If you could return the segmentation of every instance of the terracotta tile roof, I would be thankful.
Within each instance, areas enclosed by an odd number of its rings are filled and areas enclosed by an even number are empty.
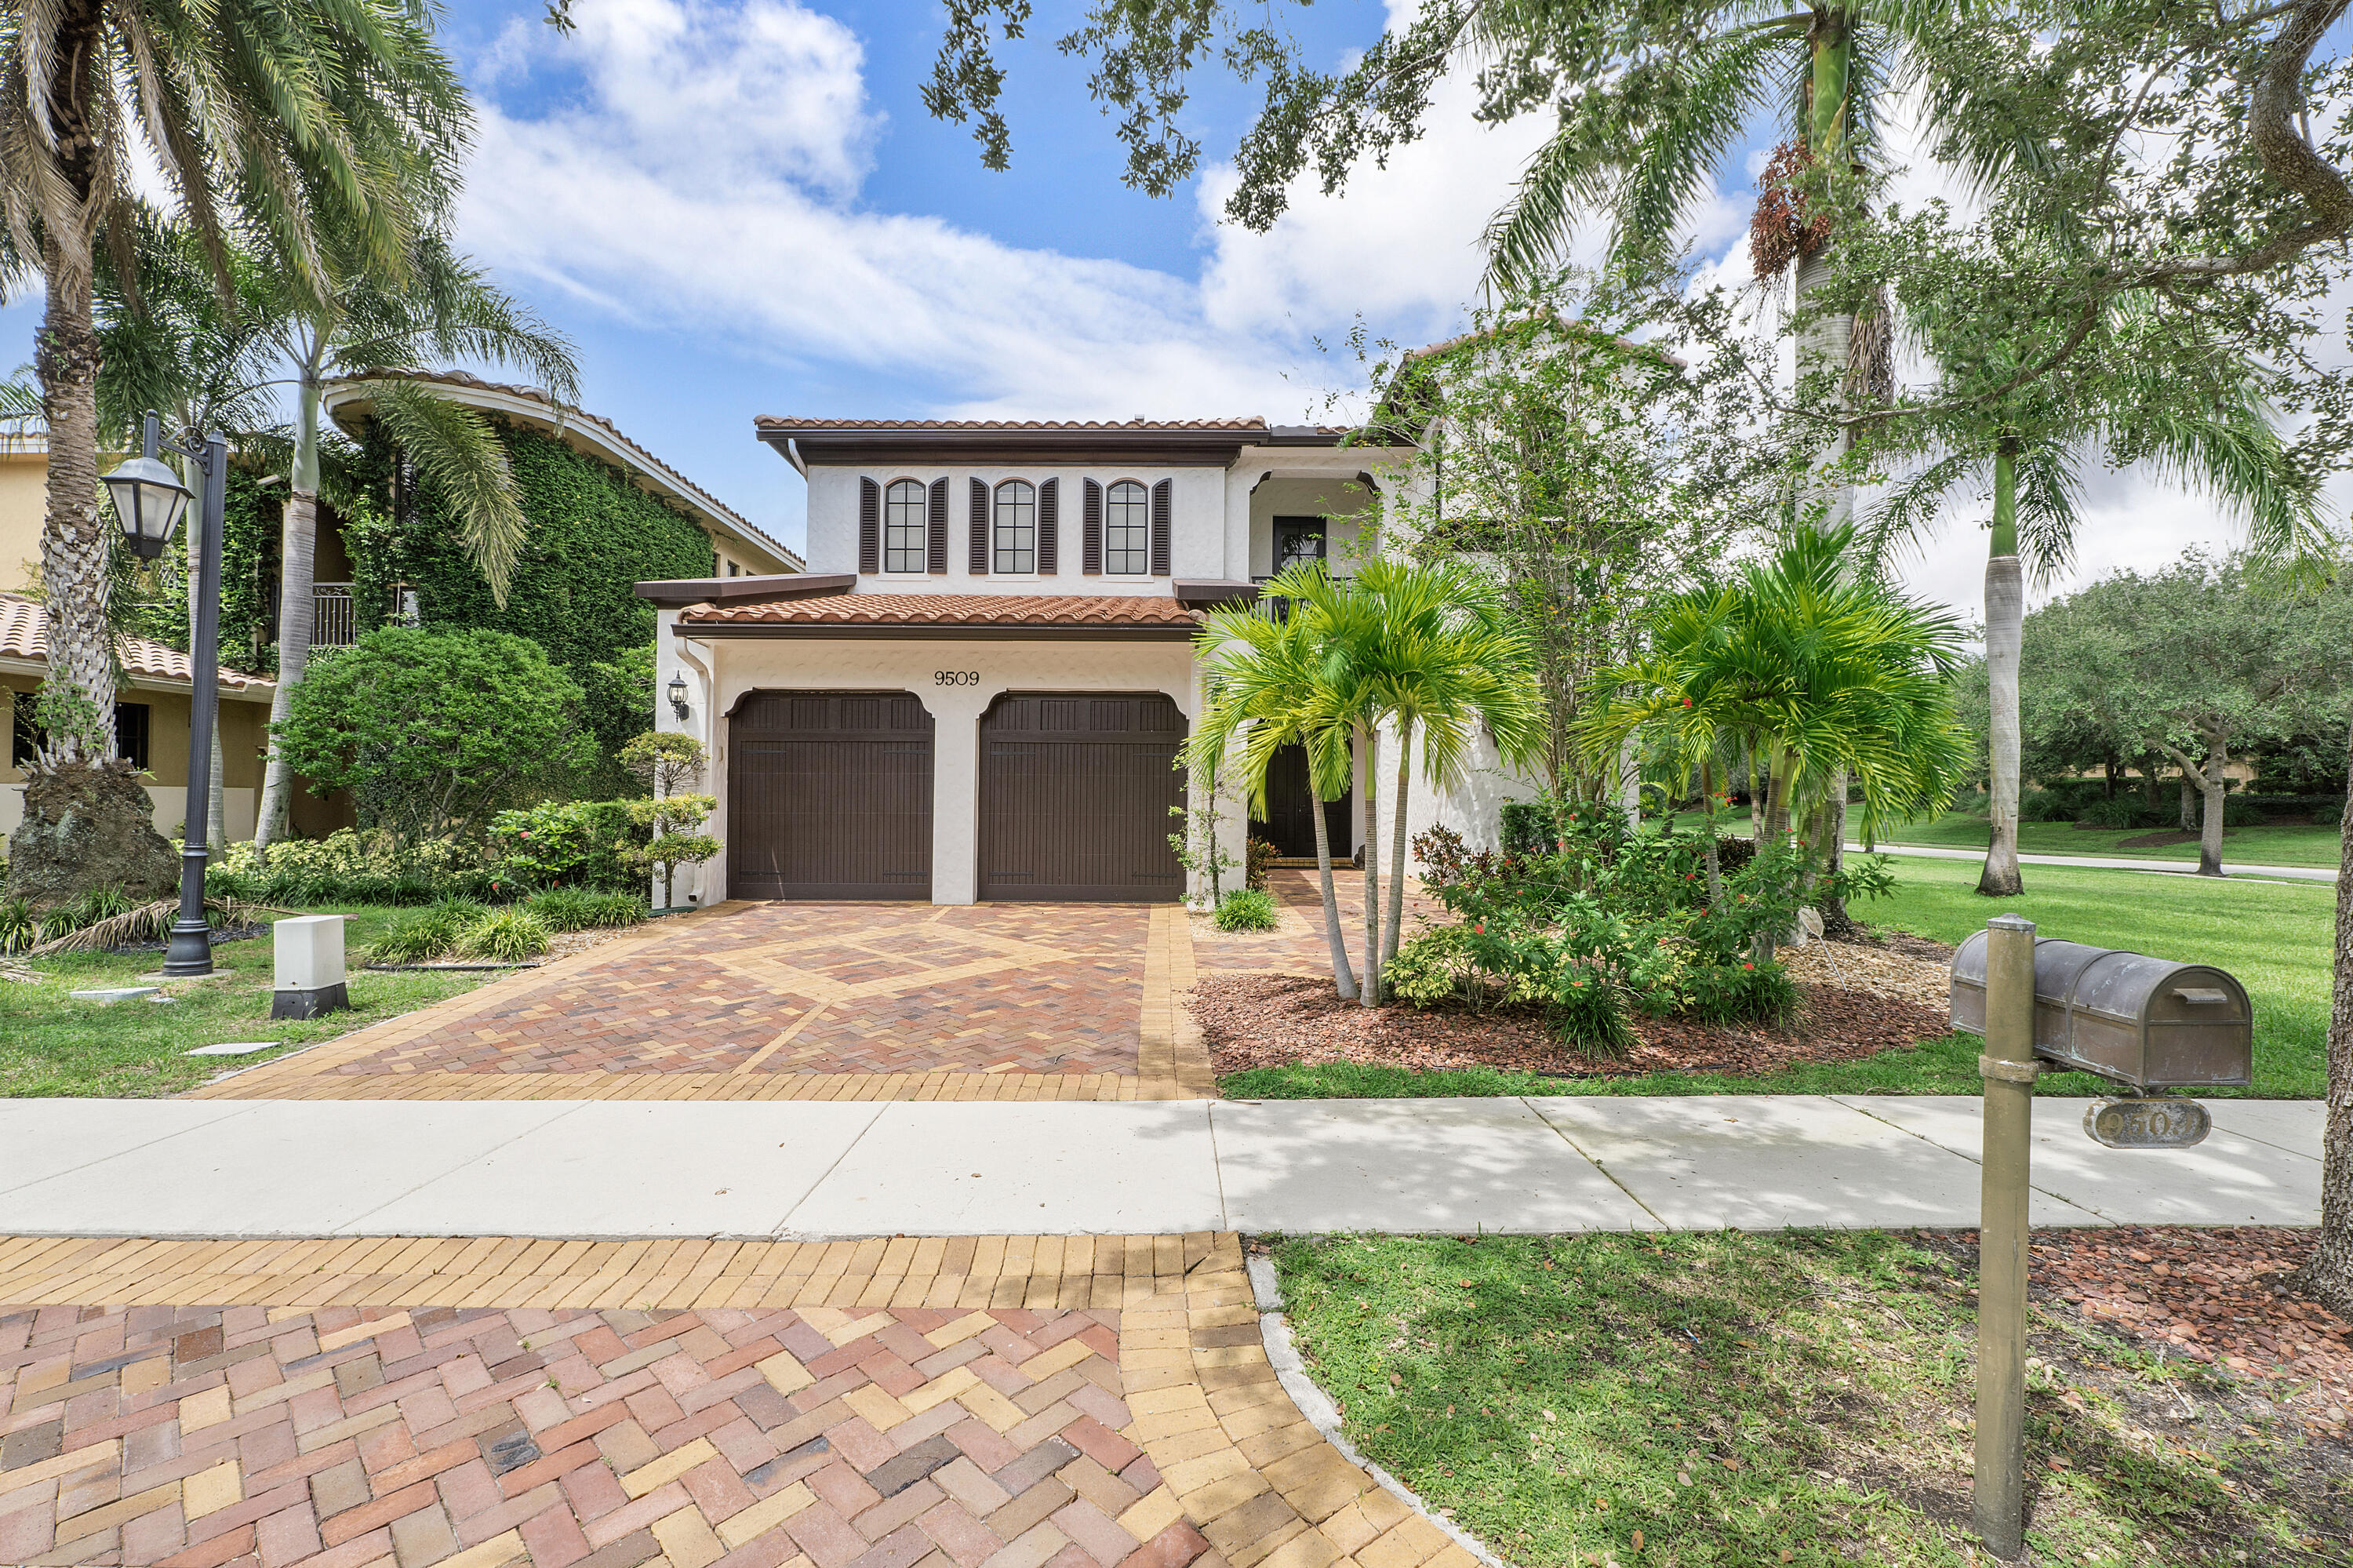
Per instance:
[[[759,416],[754,420],[756,428],[785,429],[962,430],[990,431],[1018,429],[1060,430],[1221,430],[1264,431],[1271,428],[1262,417],[1167,420],[1146,420],[1140,418],[1124,421],[830,419],[796,417]]]
[[[46,613],[40,602],[24,595],[0,592],[0,658],[47,663]],[[144,638],[126,637],[121,640],[118,652],[126,672],[133,680],[185,686],[193,684],[193,669],[188,655]],[[267,692],[274,685],[270,680],[222,667],[217,673],[222,692]]]
[[[715,606],[688,610],[681,618],[681,623],[705,625],[797,625],[1020,626],[1188,628],[1199,619],[1173,598],[1157,596],[965,595],[853,593],[729,607]]]
[[[800,563],[801,556],[785,546],[601,418],[558,403],[543,389],[522,385],[493,382],[461,371],[374,367],[341,380],[356,382],[375,379],[402,379],[505,395],[543,406],[554,418],[593,428],[634,463],[659,476],[695,504],[723,520],[753,542],[786,562]]]

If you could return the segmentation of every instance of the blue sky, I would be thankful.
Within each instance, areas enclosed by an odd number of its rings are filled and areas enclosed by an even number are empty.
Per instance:
[[[1426,138],[1331,198],[1305,190],[1270,233],[1251,236],[1216,221],[1252,95],[1212,69],[1200,76],[1190,121],[1210,164],[1171,199],[1151,200],[1121,185],[1122,149],[1084,90],[1084,67],[1051,47],[1080,14],[1074,0],[1041,0],[1027,40],[1005,48],[1015,167],[1002,175],[982,170],[968,129],[933,121],[918,97],[937,42],[935,0],[574,0],[579,30],[563,37],[543,24],[543,0],[458,0],[444,30],[477,99],[481,128],[458,224],[460,244],[579,345],[584,404],[789,545],[803,535],[798,477],[750,433],[758,413],[858,417],[1156,418],[1262,414],[1278,421],[1314,417],[1327,392],[1353,387],[1357,366],[1337,345],[1359,314],[1377,334],[1409,344],[1455,332],[1480,274],[1475,238],[1543,132],[1539,116],[1497,129],[1474,125],[1462,83],[1441,86]],[[2094,476],[2082,573],[2168,557],[2189,542],[2228,537],[2203,503],[2126,476]],[[1270,1],[1266,13],[1329,68],[1377,36],[1388,13],[1366,0]],[[1700,255],[1745,280],[1748,180],[1775,129],[1761,124],[1692,230]],[[1908,572],[1919,589],[1974,611],[1983,565],[1983,534],[1959,521]],[[28,361],[37,303],[0,311],[0,331]]]

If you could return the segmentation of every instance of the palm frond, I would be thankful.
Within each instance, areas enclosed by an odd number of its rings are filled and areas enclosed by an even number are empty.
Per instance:
[[[415,466],[421,481],[441,495],[459,522],[463,544],[502,608],[528,526],[504,445],[480,411],[436,394],[424,383],[403,379],[381,379],[359,384],[372,401],[374,416]]]

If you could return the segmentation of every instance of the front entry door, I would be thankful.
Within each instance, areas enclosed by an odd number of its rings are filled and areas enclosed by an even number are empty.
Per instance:
[[[1278,749],[1269,762],[1266,784],[1266,819],[1250,823],[1250,834],[1272,843],[1284,859],[1313,859],[1315,853],[1312,797],[1305,750],[1293,744]],[[1335,862],[1347,862],[1355,853],[1351,835],[1352,789],[1324,805],[1329,848]]]

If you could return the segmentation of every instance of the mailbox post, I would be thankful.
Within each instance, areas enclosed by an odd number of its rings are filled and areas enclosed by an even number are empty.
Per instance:
[[[2034,1079],[2039,1070],[2034,1054],[2035,927],[2022,916],[2004,914],[1988,922],[1983,1054],[1979,1065],[1984,1094],[1982,1141],[1973,1523],[1989,1551],[2004,1560],[2017,1557],[2023,1547],[2023,1421],[2028,1260],[2029,1174]]]

